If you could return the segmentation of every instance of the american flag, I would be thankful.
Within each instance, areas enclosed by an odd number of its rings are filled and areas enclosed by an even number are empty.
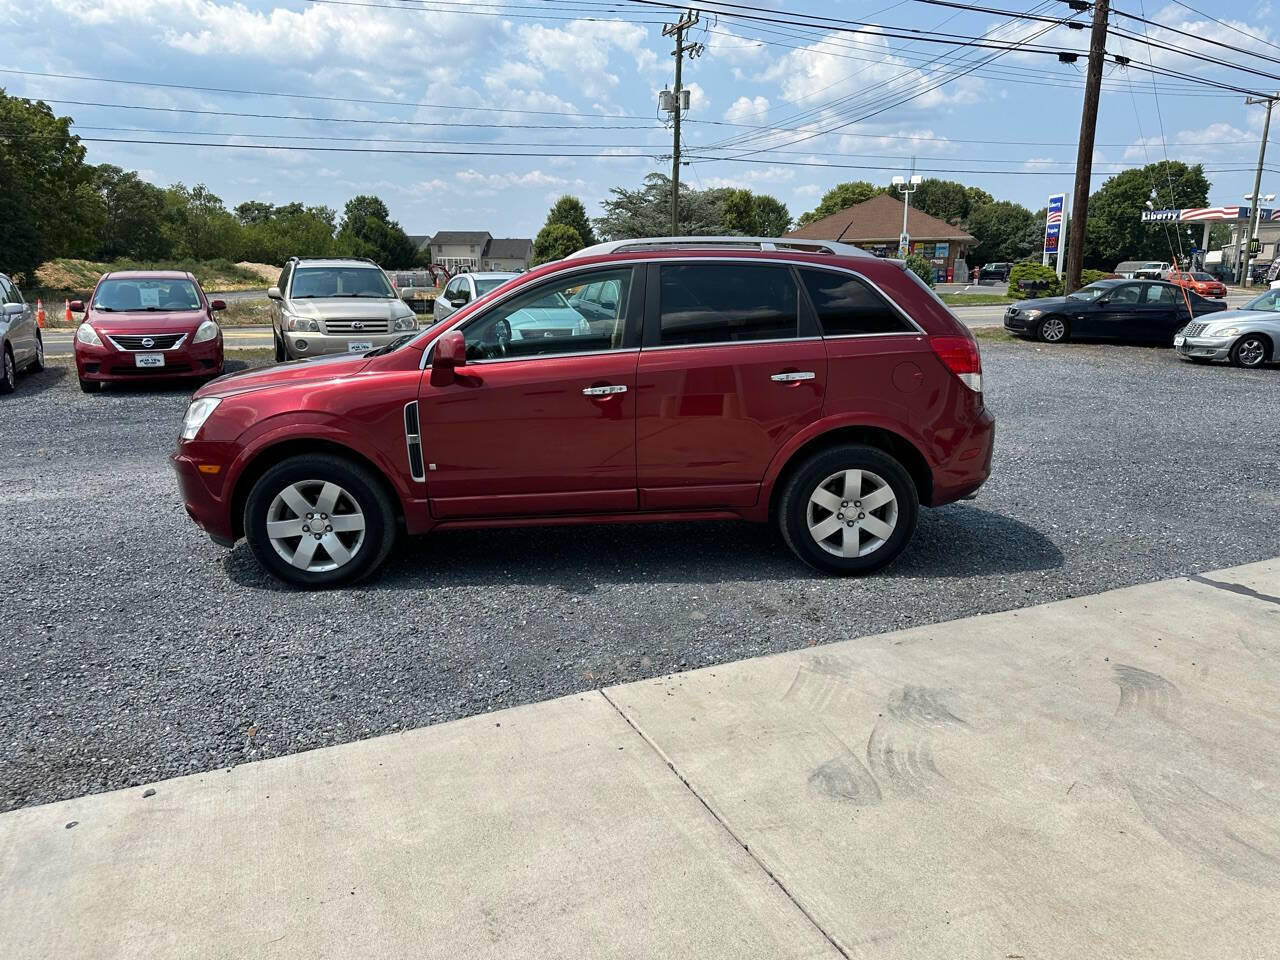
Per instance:
[[[1062,222],[1062,211],[1050,211],[1047,215],[1047,225],[1058,224]]]
[[[1220,220],[1243,219],[1244,215],[1240,206],[1223,206],[1225,207],[1184,209],[1181,213],[1181,220],[1186,221],[1209,220]]]

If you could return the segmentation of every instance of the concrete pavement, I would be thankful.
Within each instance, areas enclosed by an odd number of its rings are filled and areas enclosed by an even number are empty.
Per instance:
[[[866,638],[611,688],[405,733],[155,784],[0,815],[0,942],[13,960],[40,957],[820,957],[921,958],[1274,956],[1280,923],[1280,559],[1030,608]]]

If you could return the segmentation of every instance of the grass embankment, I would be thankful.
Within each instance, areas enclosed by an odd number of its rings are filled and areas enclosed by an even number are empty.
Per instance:
[[[45,263],[37,271],[35,284],[23,289],[27,301],[43,299],[46,309],[60,308],[63,299],[82,299],[89,296],[101,275],[112,270],[179,270],[193,273],[207,293],[235,290],[262,289],[274,283],[279,273],[279,268],[271,265],[245,262],[235,263],[228,260],[187,261],[145,261],[121,260],[107,263],[67,258],[59,258]]]
[[[948,306],[973,306],[996,305],[1007,305],[1018,301],[1003,295],[982,293],[978,294],[954,293],[940,293],[940,297]]]

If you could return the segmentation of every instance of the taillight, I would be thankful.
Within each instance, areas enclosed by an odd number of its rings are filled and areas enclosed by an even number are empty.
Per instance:
[[[941,361],[968,387],[977,393],[982,391],[981,359],[977,342],[971,337],[965,336],[934,336],[929,339],[932,348]]]

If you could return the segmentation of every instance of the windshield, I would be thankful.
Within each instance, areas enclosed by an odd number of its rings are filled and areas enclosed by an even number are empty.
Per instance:
[[[194,284],[188,279],[138,279],[106,279],[101,282],[95,292],[92,307],[97,310],[116,311],[196,311],[203,309],[200,298]]]
[[[1280,311],[1280,290],[1268,290],[1244,305],[1241,309],[1257,311],[1274,312]]]
[[[1090,302],[1097,299],[1108,291],[1110,287],[1105,285],[1093,284],[1081,288],[1070,294],[1069,298]]]
[[[1201,272],[1197,272],[1190,275],[1195,280],[1201,282],[1210,282],[1214,280],[1212,276],[1206,273]]]
[[[477,296],[483,296],[489,292],[506,283],[508,278],[497,278],[495,279],[475,279],[474,281],[477,291]]]
[[[307,267],[296,269],[290,292],[290,299],[343,297],[360,298],[389,299],[395,298],[395,294],[383,271],[375,266],[365,267]]]

